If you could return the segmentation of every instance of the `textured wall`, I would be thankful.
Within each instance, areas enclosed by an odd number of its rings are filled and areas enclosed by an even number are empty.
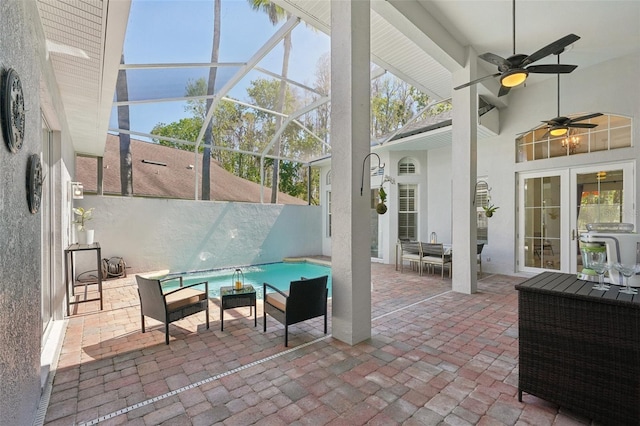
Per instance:
[[[322,248],[321,208],[317,206],[305,206],[191,201],[102,196],[85,196],[84,200],[76,200],[74,205],[94,209],[93,218],[86,226],[95,230],[95,240],[101,244],[103,258],[114,256],[124,257],[131,273],[167,269],[176,272],[213,269],[220,267],[274,262],[288,256],[313,255],[321,254]],[[96,269],[93,253],[86,261],[78,256],[77,271],[81,272]]]
[[[25,97],[26,119],[26,132],[24,145],[18,153],[10,153],[3,135],[0,139],[0,258],[0,425],[21,425],[32,424],[36,412],[40,394],[40,347],[41,331],[40,308],[40,214],[32,215],[28,210],[25,185],[28,155],[41,152],[41,125],[39,99],[39,89],[40,79],[32,26],[40,21],[31,14],[36,10],[31,3],[15,0],[0,0],[0,66],[3,76],[8,67],[15,69],[20,76]]]

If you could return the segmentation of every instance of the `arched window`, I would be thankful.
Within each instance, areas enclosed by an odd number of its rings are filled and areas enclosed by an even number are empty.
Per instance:
[[[551,136],[546,123],[516,138],[517,162],[522,162],[587,153],[617,149],[631,146],[631,118],[607,114],[603,115],[580,121],[578,123],[595,125],[597,127],[589,128],[569,127],[569,131],[564,135],[555,137]],[[584,114],[569,116],[569,118],[578,118]]]
[[[330,170],[327,172],[326,179],[326,185],[331,185],[332,175],[332,170]]]
[[[413,158],[405,157],[399,161],[398,166],[398,175],[400,176],[413,175],[417,173],[416,161]]]

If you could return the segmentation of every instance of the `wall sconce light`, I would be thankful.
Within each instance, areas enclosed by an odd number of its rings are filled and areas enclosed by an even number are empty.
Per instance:
[[[73,199],[83,199],[83,194],[84,192],[83,188],[83,184],[79,182],[71,182],[72,196]]]

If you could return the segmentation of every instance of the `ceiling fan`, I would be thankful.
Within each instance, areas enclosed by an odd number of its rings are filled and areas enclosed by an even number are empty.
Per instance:
[[[547,123],[547,132],[543,137],[550,135],[554,137],[562,136],[566,134],[570,128],[593,128],[597,127],[597,124],[591,123],[579,123],[581,121],[604,115],[601,113],[594,113],[574,118],[571,118],[560,116],[560,72],[557,75],[557,117],[543,122],[543,123]],[[560,61],[560,55],[564,49],[554,52],[558,57],[558,64]]]
[[[499,97],[508,94],[510,89],[523,83],[530,73],[550,74],[571,73],[578,65],[550,64],[537,65],[529,66],[529,65],[554,53],[562,50],[571,44],[580,39],[580,37],[574,34],[569,34],[542,48],[530,55],[516,54],[515,33],[515,0],[513,0],[512,5],[513,33],[513,55],[505,59],[495,53],[485,53],[478,56],[479,58],[484,60],[497,66],[499,72],[480,78],[454,88],[456,90],[466,87],[491,78],[500,76],[501,87],[498,94]]]

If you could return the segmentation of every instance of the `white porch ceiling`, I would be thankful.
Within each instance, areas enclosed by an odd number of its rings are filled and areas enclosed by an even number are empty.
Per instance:
[[[492,52],[505,57],[512,53],[511,0],[371,0],[372,61],[437,99],[450,98],[452,91],[452,72],[462,67],[466,46],[471,46],[477,54]],[[38,0],[44,30],[76,152],[99,156],[103,154],[119,63],[131,0]],[[562,63],[577,64],[580,69],[640,50],[640,0],[614,0],[582,1],[516,0],[516,52],[529,54],[571,32],[582,37],[562,57]],[[330,0],[273,0],[310,24],[329,35],[330,31]],[[496,98],[498,83],[492,78],[478,87],[480,94],[502,108],[508,101],[508,97]],[[495,72],[495,68],[480,60],[478,77]],[[532,83],[553,76],[531,75]],[[554,56],[538,63],[554,63]]]

